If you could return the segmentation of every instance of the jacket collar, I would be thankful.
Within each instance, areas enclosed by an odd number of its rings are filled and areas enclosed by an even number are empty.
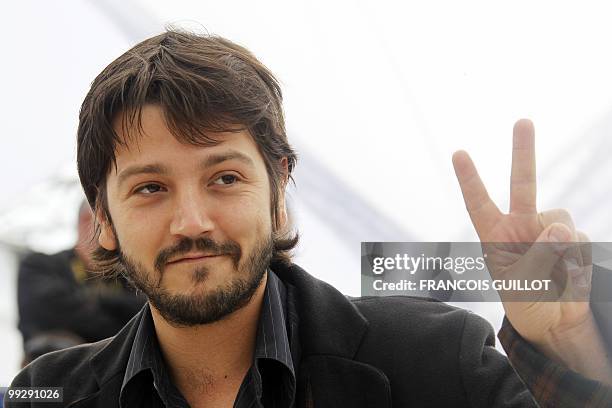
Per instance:
[[[352,359],[355,355],[368,326],[367,320],[345,296],[332,286],[312,276],[295,264],[287,265],[274,264],[270,266],[282,281],[295,287],[295,301],[299,316],[300,348],[303,356],[322,354],[331,355]],[[325,335],[312,335],[321,333]]]
[[[354,358],[361,340],[367,329],[368,324],[365,318],[346,297],[330,285],[313,277],[297,265],[293,264],[289,265],[274,264],[270,267],[282,281],[295,287],[296,308],[299,312],[299,331],[301,353],[303,357],[310,355],[334,355],[350,359]],[[91,366],[100,385],[106,382],[112,376],[119,371],[123,371],[129,357],[134,337],[140,322],[144,315],[146,304],[121,330],[110,342],[91,358]],[[313,333],[325,333],[325,335],[313,335]]]
[[[90,360],[90,366],[99,385],[101,387],[119,373],[124,373],[131,351],[135,336],[141,321],[144,317],[148,304],[146,303],[137,314],[114,336],[110,340],[103,348],[92,356]]]
[[[294,287],[295,303],[299,321],[299,343],[302,363],[298,370],[298,387],[305,399],[298,402],[298,406],[309,407],[315,402],[317,407],[329,407],[336,406],[337,398],[341,397],[344,402],[351,401],[354,407],[371,406],[372,401],[376,401],[375,405],[381,407],[391,406],[389,381],[384,374],[375,368],[363,363],[353,361],[368,327],[368,322],[347,297],[328,284],[313,277],[296,265],[271,264],[271,268],[286,285]],[[109,381],[124,372],[136,332],[144,313],[144,306],[109,343],[91,358],[90,363],[96,379],[101,388]]]
[[[298,394],[297,407],[302,408],[329,408],[341,406],[386,408],[392,405],[390,382],[383,372],[368,364],[357,361],[355,358],[368,328],[367,320],[347,297],[328,284],[313,277],[296,265],[283,266],[279,265],[270,266],[286,284],[297,288],[294,292],[295,305],[298,312],[301,359],[298,371]]]

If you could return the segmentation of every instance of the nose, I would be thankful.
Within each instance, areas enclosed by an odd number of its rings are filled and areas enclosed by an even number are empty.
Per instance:
[[[179,235],[192,238],[196,238],[208,232],[212,231],[214,227],[214,223],[209,214],[203,194],[202,189],[197,187],[191,188],[191,187],[176,195],[172,221],[170,227],[170,231],[172,235]]]

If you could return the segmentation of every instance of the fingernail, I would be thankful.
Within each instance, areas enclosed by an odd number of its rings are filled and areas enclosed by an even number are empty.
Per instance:
[[[564,259],[565,266],[568,272],[571,276],[576,276],[582,274],[582,272],[578,264],[577,260],[569,258],[568,259]]]
[[[574,284],[579,287],[588,287],[587,277],[587,273],[585,272],[585,268],[578,266],[578,265],[575,259],[570,260],[565,260],[565,265],[569,276]]]
[[[567,232],[564,228],[558,227],[553,227],[549,232],[549,240],[552,242],[564,242],[568,241],[568,236]]]
[[[574,284],[580,287],[587,287],[588,285],[585,274],[583,274],[573,278],[573,280]]]

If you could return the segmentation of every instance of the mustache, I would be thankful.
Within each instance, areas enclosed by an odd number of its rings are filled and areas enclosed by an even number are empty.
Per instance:
[[[204,251],[212,255],[230,255],[236,267],[238,265],[241,255],[241,248],[236,242],[229,240],[222,243],[218,243],[209,237],[205,237],[194,239],[184,237],[174,246],[161,250],[157,256],[155,262],[155,269],[161,273],[168,260],[174,257],[189,253],[191,251],[195,248],[200,251]]]

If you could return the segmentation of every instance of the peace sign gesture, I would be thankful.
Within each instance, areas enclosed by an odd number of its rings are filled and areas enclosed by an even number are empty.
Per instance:
[[[605,351],[589,305],[592,269],[587,236],[575,229],[571,216],[564,210],[536,211],[536,171],[534,127],[529,120],[520,120],[514,125],[509,214],[503,214],[491,199],[469,155],[462,150],[453,154],[453,163],[469,215],[487,255],[487,265],[493,279],[510,279],[527,280],[542,279],[551,280],[550,290],[537,292],[499,292],[506,314],[513,327],[527,340],[551,358],[565,363],[575,369],[585,361],[576,363],[577,354],[589,349],[586,344],[570,346],[587,333],[592,335],[601,351]],[[605,362],[597,366],[598,375],[605,377],[612,373],[605,359],[599,359]]]

